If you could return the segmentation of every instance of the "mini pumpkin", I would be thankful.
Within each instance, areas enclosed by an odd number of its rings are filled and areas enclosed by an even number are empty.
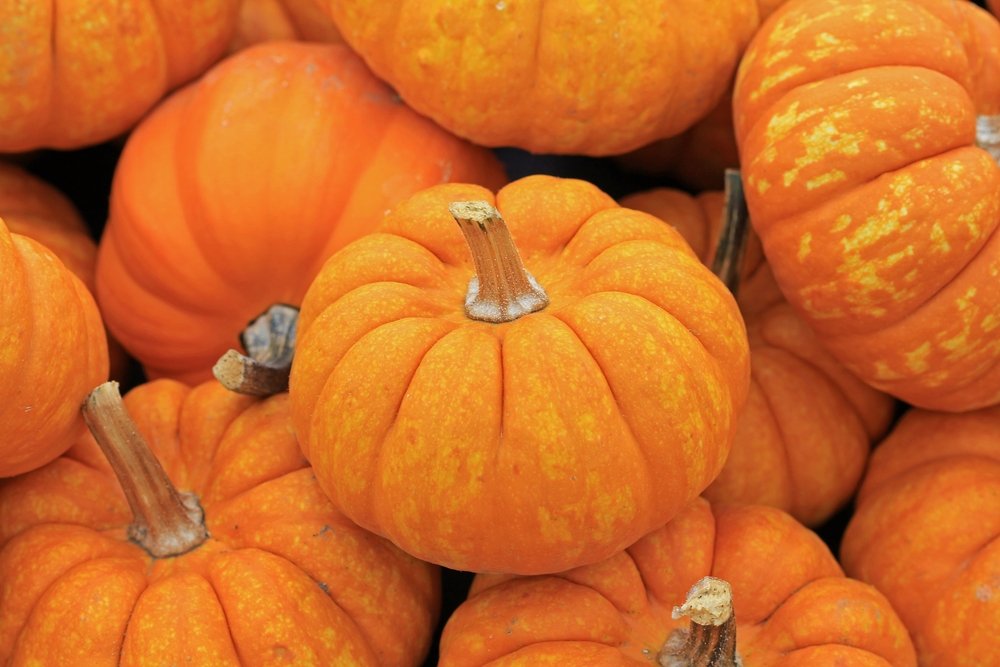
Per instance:
[[[605,558],[671,518],[716,476],[729,450],[735,415],[744,401],[748,372],[747,345],[742,319],[727,288],[700,263],[677,232],[649,214],[623,209],[591,183],[534,175],[514,182],[494,194],[477,185],[453,184],[426,189],[395,207],[379,230],[342,249],[327,262],[303,301],[290,386],[296,430],[322,487],[349,517],[422,559],[463,570],[549,573]]]
[[[0,483],[0,658],[6,664],[86,665],[99,666],[162,664],[258,665],[284,663],[327,665],[419,665],[429,646],[439,604],[438,572],[347,521],[321,494],[290,429],[287,394],[262,401],[233,394],[212,381],[193,388],[162,379],[136,388],[122,402],[113,383],[105,384],[88,397],[85,413],[101,447],[88,434],[65,456],[37,471]]]
[[[69,149],[99,143],[127,131],[169,91],[200,74],[222,55],[235,28],[239,0],[128,0],[98,3],[87,0],[46,1],[6,3],[0,13],[0,94],[0,153],[47,147]]]
[[[1000,30],[995,20],[982,32],[984,12],[970,3],[939,0],[817,0],[781,6],[752,41],[738,72],[734,98],[734,116],[751,219],[782,291],[835,357],[865,382],[917,406],[958,412],[1000,402],[1000,340],[994,330],[1000,320],[1000,249],[1000,165],[976,144],[977,113],[995,113],[997,59]]]
[[[846,577],[823,541],[778,509],[764,507],[712,506],[699,498],[667,525],[602,562],[550,576],[479,575],[474,580],[467,600],[449,617],[440,642],[440,667],[477,667],[487,665],[572,665],[687,667],[734,667],[834,665],[916,667],[914,649],[903,625],[885,597],[870,585]],[[684,601],[690,585],[708,574],[731,585],[731,615],[711,615],[729,635],[728,644],[742,661],[718,661],[721,656],[678,649],[684,642],[684,622],[674,611],[674,605]],[[680,613],[689,614],[700,596],[711,597],[718,592],[696,586]],[[714,648],[719,636],[708,629],[694,648]]]
[[[170,97],[131,134],[115,171],[108,222],[99,249],[96,292],[110,330],[141,363],[150,377],[170,377],[191,382],[209,379],[216,359],[236,343],[245,324],[277,302],[297,306],[322,263],[339,247],[376,227],[388,207],[424,187],[455,179],[497,186],[506,181],[499,161],[486,150],[462,142],[411,111],[345,46],[270,41],[232,55],[196,83]]]
[[[1000,406],[957,415],[913,409],[903,416],[888,438],[876,448],[857,498],[856,509],[843,537],[841,559],[848,574],[875,585],[891,600],[914,639],[921,666],[942,667],[1000,664],[1000,650],[995,631],[1000,624],[1000,425]]]

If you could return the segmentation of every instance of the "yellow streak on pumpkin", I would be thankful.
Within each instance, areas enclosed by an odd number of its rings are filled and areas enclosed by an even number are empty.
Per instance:
[[[970,287],[963,296],[956,299],[956,307],[961,316],[963,323],[962,330],[954,336],[941,342],[940,347],[950,352],[949,361],[962,356],[971,348],[968,340],[974,322],[979,309],[972,300],[978,290],[974,287]]]
[[[794,53],[791,49],[780,49],[775,51],[762,61],[764,66],[769,68],[778,62],[790,56]]]
[[[932,246],[932,250],[947,253],[951,251],[951,246],[943,229],[939,223],[934,223],[931,228],[930,237]]]
[[[880,360],[874,362],[875,369],[874,378],[877,380],[894,380],[903,378],[903,375],[895,371],[885,362]]]
[[[797,258],[799,262],[803,262],[810,253],[811,249],[812,233],[807,232],[800,238],[800,242],[797,254]]]
[[[852,221],[852,216],[848,214],[842,214],[836,218],[834,227],[832,228],[832,232],[837,233],[843,232],[849,227]]]
[[[804,55],[811,61],[816,62],[840,54],[859,51],[859,47],[855,44],[851,43],[845,43],[834,35],[830,33],[825,32],[816,35],[815,40],[816,48],[805,50]]]
[[[805,67],[801,65],[793,65],[776,74],[771,75],[763,78],[758,88],[751,95],[752,98],[757,98],[763,93],[776,86],[782,82],[804,71]]]
[[[859,76],[846,84],[846,88],[849,90],[867,85],[869,83],[869,79],[867,77]]]
[[[991,332],[1000,326],[1000,319],[994,314],[990,313],[983,317],[980,323],[981,330],[985,333]]]
[[[779,137],[789,134],[794,127],[811,117],[823,112],[821,108],[815,108],[807,111],[799,112],[800,103],[797,101],[791,104],[786,110],[771,117],[766,128],[766,140],[769,145],[773,145]]]
[[[840,133],[835,124],[829,120],[825,120],[814,128],[812,132],[802,138],[802,142],[805,148],[805,154],[795,159],[795,167],[787,171],[783,175],[784,184],[786,188],[795,181],[801,169],[805,167],[825,160],[831,155],[837,153],[850,156],[855,156],[861,154],[861,142],[868,137],[866,132]]]
[[[806,183],[807,190],[812,190],[830,183],[847,179],[846,178],[846,173],[841,170],[832,170],[825,174],[809,179]]]
[[[922,373],[927,371],[929,367],[927,360],[932,348],[930,341],[926,341],[914,350],[903,353],[906,358],[906,366],[914,373]]]

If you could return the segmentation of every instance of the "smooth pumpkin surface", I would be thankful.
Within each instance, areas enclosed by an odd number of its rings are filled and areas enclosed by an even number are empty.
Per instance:
[[[736,413],[744,401],[748,371],[747,346],[742,320],[727,289],[700,263],[677,232],[649,214],[623,209],[596,187],[582,181],[534,175],[514,182],[495,194],[475,185],[453,184],[429,188],[395,207],[379,230],[344,248],[329,260],[304,298],[290,385],[297,434],[323,488],[349,517],[421,558],[462,570],[538,573],[601,560],[667,521],[716,476],[729,450]],[[499,325],[470,319],[462,308],[473,271],[470,251],[448,210],[451,202],[482,199],[500,209],[529,274],[548,292],[548,307]]]
[[[92,386],[107,379],[109,362],[106,335],[96,303],[84,284],[46,247],[31,238],[10,232],[0,217],[0,387],[0,478],[22,473],[47,463],[67,450],[83,427],[78,408]]]
[[[117,480],[92,437],[82,437],[68,454],[42,469],[0,484],[0,660],[9,665],[146,665],[150,664],[267,665],[285,663],[326,665],[419,665],[427,651],[440,596],[437,569],[412,559],[383,540],[360,530],[328,504],[301,455],[290,427],[287,394],[260,401],[230,393],[214,382],[192,388],[173,381],[161,380],[139,386],[125,397],[125,404],[168,475],[179,488],[197,493],[211,538],[185,555],[156,559],[124,537],[131,515]]]
[[[868,386],[841,367],[781,296],[755,236],[751,233],[737,297],[748,331],[751,359],[751,380],[747,402],[738,418],[732,449],[719,477],[706,489],[704,496],[714,502],[767,505],[780,508],[807,525],[819,525],[851,498],[862,476],[872,443],[885,433],[893,415],[894,400],[887,395]],[[622,198],[622,206],[644,210],[675,226],[707,265],[712,262],[723,220],[723,195],[719,192],[706,192],[695,198],[680,191],[660,188]]]
[[[375,3],[364,0],[323,0],[323,4],[344,37],[378,75],[390,83],[411,106],[457,134],[485,146],[515,146],[535,152],[604,155],[622,153],[661,138],[678,134],[710,111],[723,94],[746,43],[758,23],[758,9],[754,0],[633,0],[611,3],[588,0],[506,0],[495,2],[417,2]]]
[[[313,42],[337,42],[342,41],[335,27],[329,17],[321,11],[315,0],[242,0],[235,34],[229,47],[231,53],[257,43],[274,40],[297,40]]]
[[[846,577],[821,539],[778,509],[756,506],[713,506],[698,498],[670,523],[605,561],[552,576],[522,577],[479,575],[473,582],[468,598],[448,620],[440,643],[441,667],[493,665],[651,665],[671,632],[687,623],[670,618],[673,605],[680,604],[693,583],[707,574],[731,583],[736,624],[736,647],[745,667],[844,665],[855,667],[916,666],[914,651],[906,630],[886,599],[875,588]]]
[[[1000,402],[1000,341],[994,329],[1000,322],[1000,236],[994,233],[1000,220],[1000,166],[976,144],[976,113],[996,113],[996,50],[978,28],[985,13],[970,3],[941,0],[819,1],[787,3],[776,11],[752,42],[738,72],[734,100],[734,116],[751,219],[782,291],[835,357],[867,383],[918,406],[955,412]],[[1000,30],[992,18],[994,38],[1000,38]]]
[[[877,586],[890,599],[914,638],[921,665],[947,667],[999,664],[1000,656],[995,630],[1000,624],[1000,448],[1000,408],[994,407],[958,415],[918,410],[908,412],[885,441],[875,451],[857,498],[857,509],[846,530],[841,547],[842,563],[849,574]]]
[[[454,138],[409,109],[343,45],[270,42],[241,51],[216,66],[203,78],[168,99],[131,134],[114,174],[109,220],[100,244],[97,273],[97,295],[110,330],[143,365],[148,375],[193,381],[211,378],[210,369],[223,352],[237,344],[245,324],[275,303],[298,304],[323,262],[338,248],[376,227],[387,208],[421,188],[456,179],[497,187],[506,180],[501,165],[490,153]]]
[[[36,0],[4,4],[0,18],[0,120],[0,152],[24,151],[42,147],[69,149],[99,143],[126,131],[170,90],[202,73],[223,54],[235,27],[239,0],[122,0],[114,3],[91,0]]]

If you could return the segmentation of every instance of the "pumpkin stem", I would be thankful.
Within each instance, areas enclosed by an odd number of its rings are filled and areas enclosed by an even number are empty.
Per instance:
[[[297,325],[299,310],[291,305],[276,304],[248,324],[239,337],[248,354],[244,355],[234,349],[228,350],[217,362],[213,368],[213,374],[220,383],[228,389],[238,393],[263,397],[287,391],[291,364],[294,356]]]
[[[735,296],[739,288],[740,275],[746,248],[749,227],[748,223],[749,217],[739,169],[726,169],[725,178],[723,223],[712,264],[712,270]]]
[[[736,624],[732,604],[732,592],[729,583],[724,580],[712,577],[704,577],[691,588],[683,605],[673,608],[673,618],[677,619],[687,615],[691,620],[690,628],[675,631],[670,635],[657,657],[657,664],[661,667],[741,667],[742,663],[736,652]]]
[[[465,302],[465,314],[472,319],[495,323],[508,322],[547,306],[549,302],[547,294],[525,268],[507,227],[498,210],[485,201],[466,201],[449,204],[449,210],[459,225],[470,248],[477,276],[470,281]]]
[[[977,117],[977,145],[991,154],[992,158],[1000,164],[1000,114],[996,115],[982,115]]]
[[[118,479],[133,515],[133,521],[128,530],[128,538],[143,547],[153,558],[163,558],[183,554],[201,545],[208,537],[203,510],[194,494],[178,492],[141,435],[137,426],[127,411],[120,394],[117,382],[109,381],[95,388],[87,397],[82,410],[84,420],[104,453]]]

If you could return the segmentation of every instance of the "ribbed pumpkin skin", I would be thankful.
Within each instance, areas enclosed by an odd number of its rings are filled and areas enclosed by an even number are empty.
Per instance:
[[[219,64],[198,82],[169,98],[132,133],[114,175],[110,216],[99,250],[96,290],[109,328],[154,378],[166,376],[191,382],[206,379],[218,357],[235,344],[245,324],[276,302],[297,305],[325,259],[345,243],[373,229],[390,206],[422,188],[455,179],[497,187],[505,181],[501,164],[487,151],[458,140],[407,108],[345,46],[275,42],[247,49]]]
[[[297,433],[324,489],[349,517],[421,558],[462,570],[550,573],[606,557],[667,521],[716,476],[729,450],[734,415],[744,401],[748,371],[745,330],[729,291],[702,265],[674,230],[648,214],[619,208],[611,198],[584,181],[537,176],[517,180],[495,195],[481,187],[455,184],[427,189],[394,208],[379,231],[344,248],[325,265],[303,303],[290,387]],[[496,201],[528,270],[549,293],[550,306],[505,324],[469,320],[462,309],[472,270],[470,251],[447,207],[456,200]]]
[[[261,42],[276,40],[296,40],[333,43],[342,41],[330,18],[321,10],[315,0],[242,0],[235,36],[228,47],[231,53]]]
[[[732,449],[720,475],[703,494],[713,502],[768,505],[782,509],[809,526],[821,524],[850,498],[860,481],[872,442],[885,433],[893,414],[893,399],[859,381],[834,360],[782,297],[761,254],[755,235],[751,235],[737,298],[747,326],[751,357],[751,381],[747,402],[739,417]],[[695,199],[677,190],[658,189],[622,198],[622,205],[648,212],[675,226],[707,263],[713,257],[722,221],[722,193],[706,192]]]
[[[687,626],[686,621],[670,619],[672,606],[682,603],[691,584],[707,574],[727,580],[732,585],[737,631],[737,651],[746,667],[815,667],[819,665],[849,665],[853,667],[916,666],[912,644],[901,622],[885,598],[871,586],[846,578],[822,540],[780,510],[764,507],[713,507],[699,498],[667,525],[605,561],[553,576],[523,578],[482,574],[473,581],[469,597],[448,620],[441,641],[441,667],[558,665],[629,666],[651,665],[672,630]]]
[[[977,77],[994,70],[973,16],[984,13],[969,3],[940,0],[815,0],[789,3],[778,10],[755,37],[739,69],[734,97],[735,122],[751,218],[781,289],[835,357],[867,383],[918,406],[951,411],[968,410],[1000,401],[1000,343],[995,330],[1000,316],[1000,235],[994,233],[1000,218],[1000,167],[976,145],[976,112],[986,112],[992,83],[979,88]]]
[[[389,82],[412,107],[459,135],[485,146],[515,146],[535,152],[604,155],[621,153],[685,130],[714,107],[729,83],[737,61],[758,22],[758,10],[753,0],[634,0],[612,3],[590,0],[504,0],[500,2],[371,2],[367,0],[321,0],[345,39],[380,77]]]
[[[0,477],[18,474],[46,464],[67,450],[83,425],[78,410],[90,389],[108,378],[108,352],[105,332],[95,301],[83,283],[47,248],[28,237],[10,232],[0,217],[0,380]]]
[[[0,105],[0,153],[47,147],[69,149],[98,143],[126,131],[168,91],[200,74],[222,55],[235,27],[239,0],[123,0],[116,2],[96,2],[92,0],[36,0],[6,4],[0,15]]]
[[[439,604],[438,572],[356,527],[333,509],[319,490],[290,430],[287,394],[262,401],[236,395],[213,382],[192,389],[167,379],[137,387],[124,400],[149,444],[178,489],[196,491],[204,508],[210,540],[185,555],[155,560],[124,537],[131,515],[117,482],[96,444],[88,434],[64,457],[37,471],[0,484],[0,661],[14,665],[31,664],[103,666],[165,664],[232,665],[276,664],[290,659],[321,665],[419,665],[427,651]]]
[[[994,407],[957,415],[917,410],[905,414],[888,438],[875,450],[857,499],[857,507],[842,541],[841,556],[846,572],[879,588],[893,603],[914,638],[921,664],[930,667],[965,667],[1000,664],[1000,647],[996,640],[996,628],[1000,626],[1000,596],[997,591],[1000,574],[1000,444],[1000,408]]]

